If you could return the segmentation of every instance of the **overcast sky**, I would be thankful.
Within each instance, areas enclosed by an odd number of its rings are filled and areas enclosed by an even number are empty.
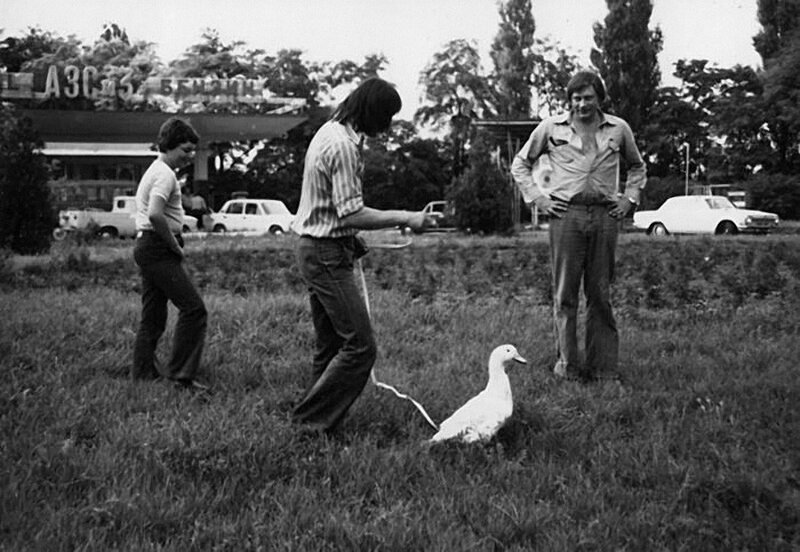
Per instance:
[[[156,43],[158,54],[165,63],[177,57],[189,46],[199,41],[204,28],[217,29],[223,41],[244,40],[248,47],[274,53],[283,48],[301,49],[307,61],[339,61],[347,58],[359,62],[369,53],[382,53],[389,59],[389,68],[382,76],[396,84],[404,100],[403,118],[410,118],[417,106],[419,74],[446,42],[456,38],[474,39],[479,47],[485,70],[493,66],[488,51],[498,28],[499,19],[496,0],[247,0],[75,0],[1,0],[0,5],[0,26],[4,36],[25,34],[31,25],[66,36],[72,34],[91,45],[107,22],[116,22],[125,29],[131,39]],[[758,31],[757,0],[655,0],[651,26],[660,25],[664,36],[664,48],[659,57],[664,84],[675,84],[670,77],[677,59],[701,58],[727,68],[737,63],[759,67],[760,59],[752,45],[752,38]],[[605,0],[532,0],[537,37],[550,36],[588,66],[588,54],[592,45],[592,23],[602,21],[607,12]]]

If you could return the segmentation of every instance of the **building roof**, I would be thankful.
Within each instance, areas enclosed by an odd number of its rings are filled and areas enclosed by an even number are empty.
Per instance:
[[[42,152],[44,155],[53,156],[87,156],[140,157],[155,157],[159,153],[148,143],[114,143],[92,142],[46,142]]]
[[[495,139],[503,142],[510,140],[515,143],[519,140],[522,144],[527,140],[532,132],[541,121],[540,119],[532,119],[528,120],[473,120],[472,124],[492,134]]]
[[[54,142],[151,144],[155,141],[160,125],[169,117],[176,114],[156,112],[83,111],[21,109],[18,114],[30,118],[43,141],[49,143]],[[216,142],[268,139],[284,136],[288,131],[304,123],[308,117],[288,114],[274,115],[250,115],[191,113],[177,115],[190,123],[200,135],[201,145]]]

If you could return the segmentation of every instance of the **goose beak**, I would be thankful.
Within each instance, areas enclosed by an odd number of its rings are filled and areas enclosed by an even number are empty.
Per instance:
[[[518,354],[513,357],[513,360],[519,363],[523,364],[527,364],[527,360]]]

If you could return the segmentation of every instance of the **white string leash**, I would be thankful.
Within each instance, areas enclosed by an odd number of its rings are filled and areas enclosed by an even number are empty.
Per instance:
[[[411,402],[423,416],[428,423],[433,427],[433,429],[438,431],[438,426],[430,417],[420,403],[407,394],[399,392],[396,388],[388,384],[378,381],[375,372],[374,366],[370,374],[371,381],[378,387],[389,390],[397,397]],[[371,313],[370,304],[365,276],[361,259],[359,258],[356,262],[360,277],[363,295],[368,314],[371,319]],[[387,249],[399,249],[410,245],[411,241],[409,240],[402,244],[391,244],[371,245],[371,247]]]

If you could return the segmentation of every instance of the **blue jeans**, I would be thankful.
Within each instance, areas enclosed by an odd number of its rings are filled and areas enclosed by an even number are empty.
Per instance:
[[[296,258],[299,270],[309,290],[311,311],[316,340],[309,384],[301,401],[295,406],[292,417],[295,422],[305,425],[311,429],[329,432],[335,429],[364,388],[376,359],[377,349],[367,308],[357,285],[354,269],[356,243],[354,237],[332,238],[315,238],[303,236],[298,239]]]
[[[619,339],[610,299],[610,286],[614,278],[615,252],[620,222],[609,215],[610,205],[595,204],[591,205],[570,205],[562,218],[551,219],[549,231],[553,285],[554,315],[557,357],[555,371],[561,375],[588,378],[617,375]],[[579,356],[577,333],[577,318],[581,280],[583,284],[587,305],[585,343],[586,363],[582,366]]]
[[[170,250],[167,244],[154,232],[145,232],[135,241],[134,258],[140,269],[142,280],[142,314],[134,346],[132,373],[133,379],[152,379],[161,375],[174,380],[192,380],[198,371],[203,347],[207,323],[207,310],[184,268],[180,257]],[[155,357],[156,348],[166,326],[169,300],[179,309],[179,316],[175,329],[172,353],[163,375],[159,373]],[[183,245],[182,239],[178,236],[179,244]]]

